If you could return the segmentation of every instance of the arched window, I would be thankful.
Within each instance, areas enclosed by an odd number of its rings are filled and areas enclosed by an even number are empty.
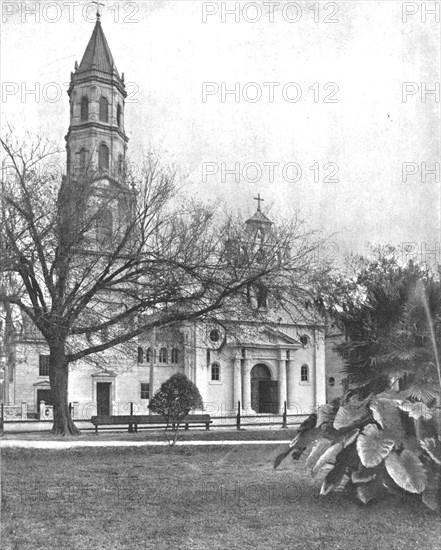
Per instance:
[[[106,207],[98,212],[96,219],[96,230],[97,240],[102,243],[103,242],[108,242],[112,239],[113,233],[113,216],[111,210]]]
[[[121,106],[119,103],[117,106],[117,123],[118,127],[121,127],[122,111]]]
[[[220,365],[217,363],[213,363],[211,366],[211,380],[214,381],[220,381]]]
[[[179,356],[178,351],[178,349],[174,348],[173,348],[171,352],[171,363],[176,364],[178,363]]]
[[[159,354],[159,362],[162,363],[167,363],[168,361],[168,355],[167,348],[164,347],[160,349]]]
[[[140,365],[141,364],[144,362],[144,357],[143,348],[139,346],[137,351],[138,355],[137,361]]]
[[[89,117],[89,102],[88,97],[84,96],[81,101],[81,121],[83,122],[88,121]]]
[[[102,122],[106,122],[106,124],[109,120],[109,113],[108,115],[109,107],[109,103],[106,97],[102,96],[100,99],[99,106],[99,120]]]
[[[80,151],[79,155],[80,169],[85,171],[87,159],[87,152],[83,147]]]
[[[148,348],[147,348],[145,356],[146,363],[151,363],[152,359],[152,348],[150,347]]]
[[[302,365],[301,370],[301,382],[309,382],[309,369],[308,365]]]
[[[99,150],[99,166],[100,170],[108,170],[109,168],[109,149],[107,145],[103,143],[103,144],[100,145]]]

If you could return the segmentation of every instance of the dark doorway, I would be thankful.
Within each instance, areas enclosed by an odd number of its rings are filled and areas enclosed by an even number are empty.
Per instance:
[[[97,383],[97,416],[110,416],[110,389],[111,383]]]
[[[278,413],[278,382],[271,380],[271,373],[267,366],[263,364],[258,364],[253,367],[250,374],[251,376],[251,405],[253,410],[259,414]]]
[[[41,389],[37,390],[37,413],[39,410],[41,400],[42,401],[44,401],[46,405],[52,406],[53,404],[51,390],[49,389]]]
[[[260,380],[259,383],[259,412],[261,413],[278,414],[278,382],[271,380]]]

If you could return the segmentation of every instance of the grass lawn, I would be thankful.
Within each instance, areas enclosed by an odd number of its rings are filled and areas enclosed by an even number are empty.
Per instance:
[[[363,550],[400,549],[439,550],[441,541],[441,519],[413,499],[392,499],[363,506],[343,494],[320,497],[301,461],[293,466],[290,458],[275,472],[271,466],[280,446],[262,446],[151,448],[109,448],[56,451],[7,449],[2,452],[2,548],[18,550],[45,549],[80,550],[152,549],[159,550],[275,549],[300,550]]]

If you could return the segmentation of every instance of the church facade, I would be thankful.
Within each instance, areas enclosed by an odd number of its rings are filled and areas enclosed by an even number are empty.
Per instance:
[[[325,322],[311,315],[299,317],[282,314],[273,319],[268,309],[268,322],[257,320],[224,319],[221,323],[206,323],[198,321],[141,335],[131,356],[112,358],[111,349],[102,365],[99,361],[80,361],[70,366],[68,394],[74,419],[86,419],[96,414],[148,413],[149,400],[164,381],[177,372],[182,372],[196,384],[202,396],[205,411],[215,416],[231,413],[240,408],[244,414],[278,414],[286,408],[292,414],[307,414],[319,404],[326,402],[329,390],[326,369],[326,349]],[[80,64],[76,64],[68,91],[70,102],[70,126],[66,137],[67,179],[75,177],[75,171],[96,166],[104,175],[95,183],[96,197],[117,189],[130,203],[131,191],[123,180],[128,143],[125,131],[124,116],[126,92],[123,77],[118,73],[99,18]],[[51,398],[48,371],[48,348],[30,321],[22,318],[17,324],[18,329],[8,333],[7,323],[3,323],[4,363],[3,400],[7,406],[14,406],[30,418],[50,418]],[[101,216],[101,231],[109,231],[124,219],[124,208],[116,204]],[[250,231],[270,231],[271,221],[261,212],[260,201],[257,211],[246,223]],[[260,303],[264,311],[268,304]]]

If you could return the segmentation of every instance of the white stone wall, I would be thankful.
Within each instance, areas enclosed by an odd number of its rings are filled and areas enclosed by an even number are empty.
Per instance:
[[[325,361],[326,365],[326,382],[327,400],[331,401],[336,398],[342,396],[343,392],[343,387],[342,382],[345,377],[345,375],[343,371],[344,363],[339,354],[333,350],[334,346],[344,341],[343,335],[339,336],[327,337],[325,349],[326,357]],[[332,386],[329,379],[334,377],[334,383]]]
[[[92,363],[80,362],[70,365],[68,400],[74,404],[76,418],[89,418],[96,413],[96,382],[109,382],[111,386],[111,405],[113,414],[128,414],[132,402],[135,414],[148,414],[148,399],[141,399],[141,383],[152,384],[151,372],[153,368],[153,383],[150,387],[150,398],[159,389],[160,385],[177,372],[185,373],[195,382],[203,398],[205,411],[215,416],[235,414],[233,371],[233,359],[241,353],[241,346],[233,340],[219,349],[213,349],[207,341],[205,328],[194,325],[185,327],[186,339],[181,333],[156,335],[154,342],[146,337],[141,339],[143,350],[150,346],[157,351],[152,356],[153,366],[146,362],[138,364],[136,357],[117,357],[110,349],[106,354],[106,368],[99,368]],[[307,343],[295,350],[291,348],[288,364],[286,351],[280,343],[280,350],[267,335],[267,349],[262,332],[254,347],[250,341],[246,347],[246,362],[249,372],[257,363],[263,363],[269,368],[272,380],[278,380],[280,374],[279,365],[286,369],[287,400],[290,414],[309,414],[317,405],[325,402],[327,389],[326,357],[330,350],[326,349],[323,328],[285,325],[279,331],[299,341],[300,336],[307,336]],[[37,388],[43,388],[42,383],[48,383],[48,377],[39,377],[39,353],[48,354],[47,345],[41,344],[20,344],[17,349],[17,363],[14,390],[16,403],[26,402],[30,412],[37,412],[36,393]],[[158,364],[158,352],[161,346],[167,347],[169,362],[165,364]],[[211,365],[216,362],[220,367],[220,381],[211,381]],[[171,364],[171,350],[174,346],[179,349],[179,364]],[[301,380],[301,365],[309,365],[309,378],[306,382]],[[243,406],[245,394],[243,372],[241,400]],[[209,347],[210,353],[209,362],[206,355]]]

